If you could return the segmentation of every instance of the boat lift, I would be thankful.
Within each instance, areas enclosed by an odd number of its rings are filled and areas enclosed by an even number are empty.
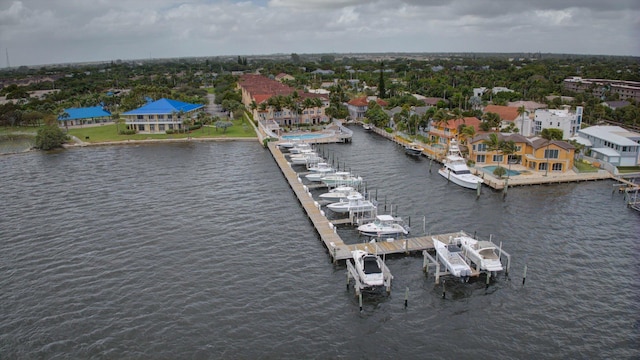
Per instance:
[[[434,274],[435,276],[435,284],[439,284],[440,277],[444,276],[453,275],[448,270],[445,264],[441,263],[438,259],[430,254],[427,250],[423,250],[423,270],[428,277],[430,268],[435,268]],[[500,260],[504,256],[507,262],[504,270],[506,275],[508,275],[511,261],[511,255],[502,249],[502,242],[500,245],[496,247],[498,250],[498,257]],[[466,262],[472,266],[472,276],[479,276],[483,272],[487,271],[480,271],[480,265],[473,262],[463,251],[462,254]],[[445,271],[440,271],[442,266]],[[489,277],[492,274],[488,274]]]
[[[346,285],[348,290],[350,282],[352,278],[354,281],[354,286],[355,296],[359,297],[360,309],[362,309],[362,298],[364,290],[377,290],[374,288],[372,288],[366,285],[361,281],[360,276],[349,258],[346,260],[347,274],[347,281]],[[383,257],[381,263],[382,264],[381,268],[383,275],[384,280],[383,285],[377,288],[383,288],[386,290],[386,294],[389,295],[391,291],[391,283],[393,276],[390,271],[385,262]],[[377,251],[372,253],[368,251],[368,245],[365,245],[364,249],[368,252],[376,255]],[[376,248],[377,250],[377,244],[375,244]]]

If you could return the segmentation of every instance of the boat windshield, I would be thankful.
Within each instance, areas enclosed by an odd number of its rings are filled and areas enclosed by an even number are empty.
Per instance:
[[[380,273],[381,271],[380,267],[379,267],[376,259],[375,256],[365,256],[363,260],[364,273],[367,274]]]
[[[456,174],[461,175],[466,174],[470,174],[472,173],[468,170],[458,170],[460,171],[455,171]]]

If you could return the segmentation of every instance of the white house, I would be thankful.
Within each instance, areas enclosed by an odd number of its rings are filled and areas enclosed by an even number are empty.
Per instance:
[[[618,126],[591,126],[578,131],[578,136],[586,140],[590,143],[591,157],[607,162],[615,166],[637,166],[640,162],[640,133],[631,132]]]
[[[567,109],[539,109],[535,110],[535,114],[533,126],[533,133],[536,135],[541,133],[543,129],[559,129],[563,131],[563,140],[569,139],[577,134],[581,127],[583,111],[583,107],[576,107],[576,112],[572,113]]]

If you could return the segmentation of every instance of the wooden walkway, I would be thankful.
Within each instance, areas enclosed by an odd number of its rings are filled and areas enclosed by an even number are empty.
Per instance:
[[[412,252],[416,252],[433,249],[434,247],[431,235],[404,239],[386,240],[374,243],[362,243],[350,245],[345,244],[337,233],[335,225],[330,222],[324,214],[320,207],[319,203],[314,200],[309,192],[308,187],[304,185],[296,172],[292,168],[281,151],[274,142],[269,142],[268,147],[286,179],[312,222],[321,239],[334,261],[350,259],[352,256],[351,251],[359,249],[380,255],[399,254],[408,254]],[[450,237],[455,237],[463,232],[433,235],[432,236],[447,242]]]

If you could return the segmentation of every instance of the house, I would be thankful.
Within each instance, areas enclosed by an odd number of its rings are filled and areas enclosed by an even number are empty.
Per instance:
[[[618,126],[591,126],[578,131],[578,137],[586,140],[587,146],[587,151],[590,151],[590,157],[609,163],[614,166],[635,166],[640,164],[640,133],[631,132]]]
[[[170,99],[163,98],[156,101],[150,102],[137,109],[126,112],[122,114],[125,118],[125,122],[128,128],[132,128],[141,133],[164,133],[168,130],[182,130],[184,126],[184,121],[190,121],[194,118],[194,114],[205,107],[201,104],[192,104]]]
[[[284,73],[279,73],[279,74],[275,76],[275,80],[280,82],[287,81],[294,81],[295,79],[294,77],[288,74]]]
[[[630,105],[630,102],[626,101],[604,101],[606,102],[600,103],[604,106],[608,107],[613,110],[615,110]]]
[[[475,161],[476,165],[480,167],[492,165],[507,166],[510,164],[519,164],[533,171],[556,172],[565,172],[573,169],[575,147],[568,142],[555,140],[549,141],[538,137],[532,138],[528,138],[518,134],[508,134],[498,133],[499,140],[510,141],[514,141],[516,148],[516,152],[506,157],[499,151],[496,150],[490,151],[484,142],[489,138],[489,133],[478,135],[469,141],[469,159]]]
[[[476,132],[480,132],[480,125],[481,121],[475,117],[464,117],[460,119],[451,119],[446,122],[438,123],[432,121],[429,127],[428,135],[431,142],[439,144],[445,147],[449,145],[451,139],[458,138],[459,134],[458,129],[462,126],[460,125],[470,126],[474,128]]]
[[[374,96],[372,97],[368,97],[364,96],[364,97],[355,98],[351,100],[347,103],[347,107],[349,112],[350,119],[358,121],[365,117],[365,114],[368,109],[368,105],[369,101],[376,101],[380,106],[384,107],[388,105],[387,102]]]
[[[92,124],[97,124],[109,122],[111,121],[111,113],[103,108],[102,106],[93,106],[95,107],[75,108],[65,108],[63,114],[58,117],[58,123],[60,127],[77,126]]]
[[[284,84],[261,75],[249,74],[245,74],[238,80],[238,87],[241,91],[242,95],[242,101],[246,108],[251,110],[254,119],[263,122],[273,122],[277,123],[277,127],[282,126],[289,126],[299,124],[317,124],[329,122],[330,118],[326,115],[325,111],[329,106],[329,96],[321,91],[318,93],[313,93],[307,92],[299,93],[293,88]],[[300,109],[295,111],[286,107],[286,104],[280,104],[277,106],[271,106],[268,100],[275,96],[279,96],[293,100]],[[321,106],[304,107],[309,105],[308,99],[316,99],[320,100]]]
[[[578,130],[580,130],[582,122],[583,108],[578,106],[573,114],[568,108],[562,109],[541,109],[535,110],[533,131],[534,135],[539,135],[543,129],[559,129],[563,131],[563,139],[565,140],[570,138],[577,134]],[[523,135],[528,135],[527,133],[523,133]]]
[[[499,115],[501,120],[500,129],[508,128],[512,123],[517,128],[519,133],[526,136],[531,135],[531,132],[526,129],[531,129],[531,123],[529,119],[528,113],[525,109],[524,117],[518,114],[518,107],[507,106],[497,105],[490,104],[485,107],[483,113],[495,113]],[[516,122],[515,120],[519,120]]]

